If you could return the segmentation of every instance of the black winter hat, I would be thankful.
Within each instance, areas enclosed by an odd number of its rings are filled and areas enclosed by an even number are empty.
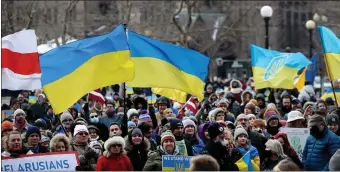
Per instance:
[[[211,138],[216,138],[219,134],[224,133],[224,129],[220,124],[216,122],[212,122],[212,124],[211,122],[208,128],[208,133],[210,138],[213,139]]]
[[[183,127],[183,125],[182,121],[176,118],[169,118],[168,120],[170,124],[171,130],[174,131],[172,130],[176,129],[181,126]]]
[[[34,127],[35,126],[39,128],[47,129],[47,124],[45,120],[41,118],[37,119],[34,123]]]

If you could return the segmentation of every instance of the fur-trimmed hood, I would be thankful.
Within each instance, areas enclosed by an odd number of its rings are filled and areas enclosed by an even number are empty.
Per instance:
[[[243,105],[244,103],[244,98],[245,94],[250,94],[251,95],[250,100],[254,98],[254,94],[251,92],[247,90],[245,91],[241,94],[241,98]]]
[[[231,87],[230,91],[234,94],[238,94],[242,92],[243,91],[242,87],[243,85],[242,84],[239,80],[233,79],[230,83],[230,89]],[[238,83],[238,87],[234,88],[232,88],[232,86],[234,82],[237,82]]]
[[[66,135],[62,134],[56,134],[50,141],[50,148],[51,152],[55,152],[56,151],[56,147],[57,145],[60,141],[64,142],[65,146],[65,150],[67,151],[71,151],[70,140]]]
[[[134,146],[130,140],[129,141],[129,136],[127,136],[123,139],[125,140],[125,149],[126,153],[128,153],[132,151],[134,147]],[[144,137],[143,140],[142,144],[143,144],[141,148],[144,149],[145,152],[147,152],[151,149],[151,145],[149,140],[148,139]]]

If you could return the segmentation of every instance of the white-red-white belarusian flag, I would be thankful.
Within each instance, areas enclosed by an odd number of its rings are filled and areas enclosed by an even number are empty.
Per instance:
[[[99,89],[92,91],[88,94],[88,99],[90,100],[94,100],[100,103],[100,104],[104,104],[105,103],[105,99],[103,95],[101,93]]]
[[[185,107],[187,108],[192,112],[194,113],[192,114],[196,114],[198,110],[198,108],[195,103],[195,99],[192,97],[185,103]]]
[[[1,67],[2,73],[2,89],[17,90],[33,90],[42,88],[41,81],[41,72],[39,60],[39,56],[37,50],[37,42],[35,32],[34,30],[24,30],[19,32],[6,36],[2,38],[2,50],[1,48],[2,56],[2,63]]]

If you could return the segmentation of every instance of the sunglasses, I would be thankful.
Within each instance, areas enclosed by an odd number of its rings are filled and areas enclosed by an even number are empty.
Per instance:
[[[110,146],[114,147],[121,147],[123,145],[117,144],[114,144]]]
[[[97,115],[93,115],[95,116],[91,116],[91,118],[94,118],[99,116]]]
[[[89,134],[86,132],[81,132],[77,134],[80,135],[85,136],[83,135],[87,136]]]

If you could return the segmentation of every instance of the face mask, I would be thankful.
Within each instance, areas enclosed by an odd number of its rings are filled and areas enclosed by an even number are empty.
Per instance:
[[[99,118],[97,117],[92,118],[90,119],[91,123],[97,124],[99,122]]]
[[[310,127],[310,134],[315,137],[317,137],[321,134],[320,133],[318,126],[314,126]]]

